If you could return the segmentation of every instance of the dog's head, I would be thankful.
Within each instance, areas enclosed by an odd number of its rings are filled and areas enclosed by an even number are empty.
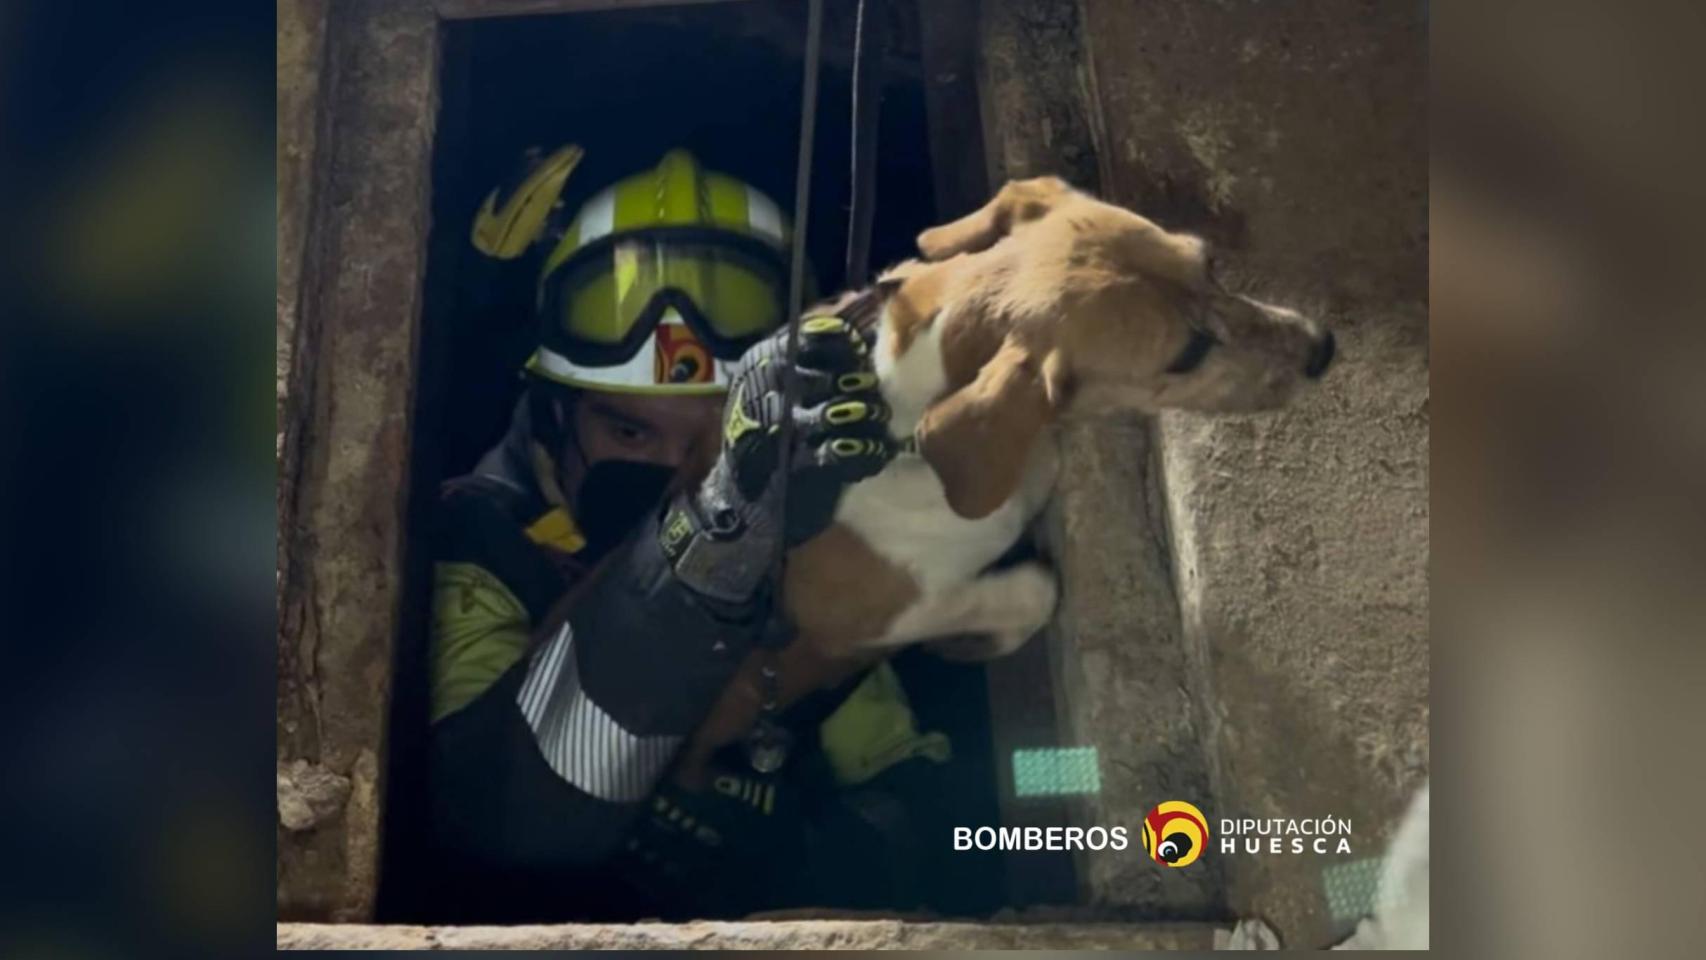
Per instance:
[[[926,231],[917,240],[924,260],[905,263],[886,274],[894,349],[904,350],[917,332],[937,324],[950,393],[928,411],[918,428],[920,450],[942,478],[952,507],[963,516],[985,516],[1012,494],[1032,442],[1045,424],[1056,418],[1130,410],[1254,411],[1282,406],[1304,382],[1322,377],[1334,356],[1333,336],[1319,324],[1291,310],[1230,292],[1219,284],[1208,245],[1192,235],[1170,232],[1130,211],[1097,200],[1052,177],[1008,183],[988,205],[964,218]]]

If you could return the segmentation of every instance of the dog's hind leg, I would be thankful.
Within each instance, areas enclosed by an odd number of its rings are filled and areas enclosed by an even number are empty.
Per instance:
[[[990,659],[1011,653],[1046,623],[1054,611],[1058,593],[1053,573],[1041,563],[1028,562],[992,572],[945,590],[928,593],[897,616],[882,636],[863,646],[865,650],[892,649],[916,642],[935,640],[931,648],[946,658],[960,660]]]

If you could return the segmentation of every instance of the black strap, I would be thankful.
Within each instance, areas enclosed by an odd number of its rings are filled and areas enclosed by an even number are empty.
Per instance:
[[[811,171],[821,53],[822,0],[810,0],[802,88],[802,117],[797,164],[790,279],[788,325],[783,376],[784,410],[790,414],[782,419],[778,468],[777,530],[786,530],[786,512],[794,439],[793,411],[798,402],[799,390],[796,374],[799,333],[804,295],[805,248],[808,223]],[[756,638],[761,650],[761,714],[747,741],[749,763],[761,774],[774,773],[787,757],[790,735],[776,722],[780,685],[777,673],[777,650],[792,638],[778,611],[760,620],[764,627]],[[779,537],[771,566],[771,582],[777,590],[785,580],[786,537]]]
[[[858,0],[855,30],[852,91],[852,152],[850,215],[846,247],[845,286],[854,289],[864,286],[869,280],[870,251],[876,186],[875,155],[878,136],[882,89],[882,61],[885,45],[887,10],[884,0]]]
[[[870,285],[861,289],[844,292],[834,299],[822,301],[804,311],[803,318],[826,317],[838,317],[869,338],[875,335],[875,327],[890,290],[878,285]]]
[[[785,366],[783,378],[784,410],[792,412],[798,402],[798,385],[795,371],[798,354],[800,315],[803,309],[805,257],[820,62],[823,6],[822,0],[810,0],[802,88],[801,130],[797,161],[790,274],[788,335],[786,339]],[[776,510],[785,513],[793,449],[794,420],[788,415],[781,424],[778,476],[779,494]],[[784,580],[786,549],[785,538],[779,538],[772,566],[772,583],[779,586]],[[777,516],[777,529],[786,529],[785,517]]]

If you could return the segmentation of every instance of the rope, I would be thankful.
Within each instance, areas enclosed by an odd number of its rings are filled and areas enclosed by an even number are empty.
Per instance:
[[[823,0],[810,0],[809,6],[802,92],[801,131],[797,161],[789,295],[789,327],[785,351],[786,365],[783,372],[784,408],[790,414],[784,417],[780,434],[778,528],[782,532],[773,561],[773,584],[780,589],[786,561],[785,517],[794,441],[794,422],[791,414],[798,401],[799,389],[795,372],[798,350],[800,315],[803,310],[806,244],[821,51]]]
[[[850,212],[845,265],[845,288],[859,289],[868,282],[876,180],[874,163],[882,95],[881,60],[885,44],[886,11],[882,0],[875,0],[874,8],[867,13],[867,0],[858,0],[854,42],[852,92],[852,155]]]
[[[786,514],[796,428],[791,414],[799,399],[796,366],[800,323],[803,310],[807,231],[821,55],[823,1],[810,0],[802,88],[801,129],[797,161],[790,273],[788,325],[783,376],[784,409],[790,412],[781,425],[776,526],[781,534],[772,563],[772,582],[778,604],[786,567]],[[844,285],[852,289],[867,283],[875,188],[874,153],[881,86],[878,60],[883,42],[871,36],[874,22],[880,31],[883,12],[868,18],[866,0],[858,0],[855,36],[852,117],[852,181]],[[777,614],[765,621],[774,627],[760,638],[761,713],[749,740],[749,757],[755,770],[765,775],[780,767],[791,739],[775,719],[779,709],[778,649],[789,641],[787,626]]]
[[[779,607],[786,562],[786,513],[795,433],[792,413],[798,401],[799,386],[795,375],[801,313],[803,309],[806,236],[809,212],[810,185],[821,53],[822,0],[810,0],[802,91],[801,132],[797,162],[789,296],[789,323],[783,375],[784,409],[787,413],[781,424],[776,525],[779,534],[772,562],[772,582]],[[759,636],[761,694],[760,715],[748,741],[749,761],[760,774],[769,774],[780,766],[787,751],[789,737],[776,720],[779,704],[777,650],[789,640],[779,609],[764,621],[772,629]]]

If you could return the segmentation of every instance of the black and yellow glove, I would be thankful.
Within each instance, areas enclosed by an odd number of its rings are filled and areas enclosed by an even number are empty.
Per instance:
[[[736,916],[788,902],[787,897],[805,895],[805,812],[790,785],[714,769],[711,789],[693,793],[665,784],[648,802],[648,810],[635,821],[611,862],[618,875],[649,898],[658,914],[674,919]]]
[[[786,328],[752,347],[734,367],[724,415],[721,455],[700,490],[673,503],[659,536],[665,552],[683,583],[705,596],[733,604],[750,600],[769,570],[779,540],[791,548],[819,534],[831,524],[843,488],[880,471],[897,452],[886,428],[890,413],[879,392],[867,342],[843,318],[818,315],[801,320],[796,368],[798,402],[788,410],[784,390]],[[794,425],[785,531],[777,528],[782,424],[790,417]]]

